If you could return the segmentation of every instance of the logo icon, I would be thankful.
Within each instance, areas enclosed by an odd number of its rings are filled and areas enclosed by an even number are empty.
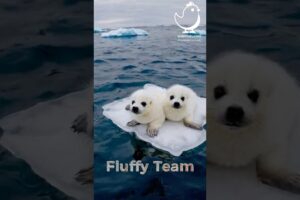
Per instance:
[[[179,28],[183,29],[183,34],[196,34],[195,29],[197,29],[200,24],[200,8],[193,2],[189,2],[185,7],[182,12],[181,16],[177,14],[177,11],[174,15],[174,18],[175,22]],[[194,23],[193,25],[186,27],[185,26],[180,24],[178,21],[183,20],[185,16],[186,12],[190,12],[193,13],[197,12],[197,18]]]

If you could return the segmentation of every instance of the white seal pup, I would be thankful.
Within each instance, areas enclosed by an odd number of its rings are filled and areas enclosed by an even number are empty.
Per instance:
[[[195,92],[191,89],[185,86],[176,84],[172,86],[167,89],[167,94],[164,105],[164,111],[167,119],[171,121],[183,121],[184,125],[191,128],[197,129],[201,130],[201,125],[193,121],[194,119],[194,113],[196,109],[197,103],[197,96]]]
[[[300,175],[289,167],[288,156],[289,146],[291,138],[300,133],[299,124],[299,89],[294,79],[289,76],[283,68],[277,63],[263,57],[238,51],[234,51],[223,55],[208,64],[209,68],[208,101],[208,140],[207,157],[209,162],[228,167],[239,167],[247,165],[252,162],[256,162],[257,174],[258,178],[264,183],[295,192],[300,192]]]
[[[159,129],[163,124],[165,120],[165,115],[163,111],[164,92],[157,89],[141,89],[134,92],[130,97],[130,104],[126,106],[126,110],[131,111],[133,120],[127,123],[127,126],[135,126],[141,124],[147,124],[147,134],[151,137],[157,136]]]

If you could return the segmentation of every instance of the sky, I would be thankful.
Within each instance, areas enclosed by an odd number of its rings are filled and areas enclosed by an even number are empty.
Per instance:
[[[174,19],[174,15],[176,12],[180,15],[182,15],[182,12],[186,4],[192,1],[200,8],[201,26],[206,25],[206,0],[95,0],[94,7],[94,14],[95,26],[101,28],[109,28],[132,27],[146,26],[167,25],[171,25],[175,24]],[[189,20],[191,22],[195,18],[191,13],[191,15],[186,14],[184,19],[187,25]]]

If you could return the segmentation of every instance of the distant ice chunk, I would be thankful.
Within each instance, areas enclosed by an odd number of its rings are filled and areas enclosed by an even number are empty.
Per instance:
[[[206,30],[195,30],[195,31],[184,33],[187,35],[203,36],[206,36]]]
[[[94,33],[101,33],[105,31],[105,30],[98,27],[95,27],[94,29]]]
[[[107,32],[101,34],[101,37],[106,38],[113,38],[128,37],[145,36],[149,35],[148,34],[148,32],[142,29],[130,28],[121,28]]]

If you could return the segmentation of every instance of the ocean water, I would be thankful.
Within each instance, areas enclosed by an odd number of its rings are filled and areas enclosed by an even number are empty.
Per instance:
[[[205,156],[206,143],[177,157],[172,156],[168,153],[158,150],[147,143],[139,140],[133,135],[127,134],[102,115],[102,106],[115,100],[129,96],[132,92],[140,88],[147,83],[152,83],[164,87],[177,83],[191,87],[199,96],[205,97],[206,79],[206,40],[205,36],[199,41],[178,41],[177,35],[182,33],[177,26],[158,26],[156,27],[140,27],[148,32],[149,36],[144,36],[125,38],[101,38],[97,32],[94,36],[94,106],[94,128],[95,174],[95,200],[106,199],[200,199],[205,199],[205,171],[206,161]],[[145,163],[150,163],[154,160],[160,160],[165,162],[186,163],[194,163],[196,173],[170,173],[149,171],[145,176],[134,173],[121,174],[117,173],[106,173],[106,160],[117,160],[127,163],[134,159],[140,159]]]
[[[300,8],[299,1],[295,0],[284,1],[278,0],[272,1],[256,1],[214,0],[207,3],[207,29],[208,39],[207,46],[208,56],[207,54],[208,63],[218,54],[225,51],[238,49],[262,55],[272,59],[278,62],[289,72],[300,81],[300,53],[299,49],[300,37]]]
[[[0,118],[7,116],[7,115],[30,107],[40,102],[54,99],[72,92],[85,88],[92,75],[92,68],[87,66],[92,66],[93,47],[92,28],[93,11],[92,0],[83,1],[73,0],[61,0],[57,1],[47,0],[34,1],[30,0],[25,0],[16,2],[12,1],[1,1],[0,6],[2,19],[0,23],[1,28],[0,59]],[[0,145],[0,200],[51,200],[61,200],[72,199],[65,194],[52,186],[45,180],[35,174],[28,164],[24,161],[15,157]]]

